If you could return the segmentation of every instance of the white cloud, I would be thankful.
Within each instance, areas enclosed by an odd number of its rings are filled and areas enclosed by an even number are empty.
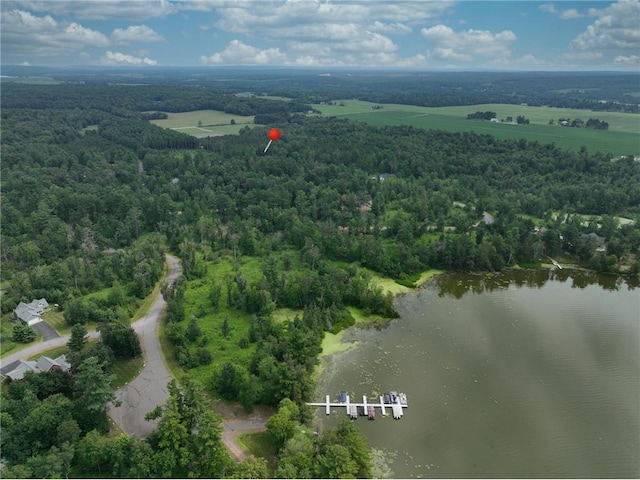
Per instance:
[[[143,58],[117,52],[107,51],[104,57],[102,58],[100,63],[103,65],[112,65],[110,66],[121,65],[131,66],[135,65],[146,66],[150,66],[157,65],[158,62],[147,57]]]
[[[422,28],[421,33],[426,42],[433,47],[428,53],[430,56],[444,60],[469,61],[482,57],[506,57],[510,55],[509,45],[516,40],[516,36],[510,29],[495,34],[489,31],[470,29],[466,31],[456,32],[450,27],[441,24],[430,28]]]
[[[145,25],[139,25],[137,26],[130,26],[125,29],[119,28],[115,29],[111,35],[112,40],[116,43],[121,44],[126,44],[134,42],[148,43],[153,42],[162,42],[166,40],[151,28]]]
[[[415,23],[430,19],[452,8],[452,2],[420,2],[410,1],[388,2],[342,2],[336,3],[302,0],[287,0],[278,3],[237,0],[215,2],[216,10],[221,19],[214,24],[216,28],[235,33],[256,34],[264,34],[272,38],[277,38],[282,34],[287,35],[290,28],[321,26],[354,23],[360,25],[373,24],[377,22],[381,25],[393,25],[394,30],[404,30],[408,28],[404,23]]]
[[[559,16],[560,19],[572,19],[581,18],[585,16],[585,15],[580,13],[575,9],[569,9],[562,11]]]
[[[280,64],[284,63],[285,55],[277,48],[260,49],[243,43],[242,41],[235,39],[230,42],[222,52],[215,53],[209,57],[201,56],[201,64],[222,64],[245,65],[253,65]]]
[[[377,20],[369,27],[370,30],[382,32],[386,33],[399,34],[407,34],[412,32],[411,27],[401,23],[384,23]]]
[[[3,53],[8,51],[12,55],[26,54],[39,56],[64,55],[81,50],[86,47],[105,47],[110,45],[110,39],[100,32],[84,27],[76,22],[66,23],[57,21],[50,16],[39,17],[22,10],[3,11],[1,18]]]
[[[636,55],[624,56],[621,55],[616,57],[613,61],[613,62],[617,64],[634,65],[639,65],[640,63],[640,57]]]
[[[573,8],[564,10],[558,10],[554,4],[550,3],[551,4],[543,4],[539,6],[539,10],[546,13],[557,14],[560,19],[567,20],[585,17],[585,14],[582,14]]]
[[[111,0],[105,1],[83,0],[51,0],[43,1],[5,0],[6,8],[15,8],[37,12],[46,12],[54,15],[63,16],[84,20],[95,20],[118,19],[133,21],[164,17],[175,12],[177,8],[167,0]]]
[[[251,38],[263,38],[270,42],[283,42],[283,51],[296,53],[300,63],[307,62],[324,65],[330,63],[335,65],[348,64],[360,65],[377,55],[380,59],[399,61],[399,57],[380,55],[396,53],[398,46],[384,34],[405,34],[413,32],[411,26],[445,12],[452,7],[452,2],[426,2],[404,1],[385,2],[352,0],[333,3],[327,1],[287,0],[275,3],[236,0],[215,2],[219,20],[205,27],[245,35]],[[347,55],[358,52],[353,61]],[[195,2],[198,7],[202,6],[200,2]],[[185,5],[194,6],[188,1]]]
[[[539,10],[546,13],[557,13],[557,11],[554,5],[555,4],[542,4],[539,6]]]
[[[638,26],[640,22],[640,2],[636,0],[621,0],[603,9],[589,9],[589,15],[599,17],[595,22],[588,26],[586,30],[575,38],[571,43],[571,48],[580,51],[607,50],[612,49],[631,49],[637,51],[640,47],[640,30]]]

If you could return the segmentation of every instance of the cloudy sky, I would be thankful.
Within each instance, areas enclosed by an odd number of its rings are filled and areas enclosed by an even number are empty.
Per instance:
[[[275,65],[328,67],[332,66],[431,69],[600,70],[640,70],[640,0],[600,1],[496,1],[292,0],[136,0],[130,1],[82,0],[1,1],[1,64],[64,66],[69,65],[119,66]]]

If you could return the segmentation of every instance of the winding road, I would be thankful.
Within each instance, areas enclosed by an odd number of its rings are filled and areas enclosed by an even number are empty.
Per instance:
[[[165,403],[169,395],[167,384],[173,379],[163,361],[157,336],[157,329],[167,304],[159,292],[152,306],[144,317],[131,325],[140,337],[145,356],[144,368],[137,377],[115,392],[116,398],[122,402],[120,407],[109,405],[109,414],[113,421],[128,435],[138,437],[146,437],[156,429],[157,421],[146,421],[144,417],[157,406]],[[246,453],[237,442],[240,433],[264,431],[266,427],[266,415],[255,414],[241,419],[239,415],[233,415],[222,422],[223,430],[222,439],[232,455],[240,462],[246,457]],[[2,359],[1,363],[4,368],[21,359],[25,359],[50,349],[66,345],[69,339],[69,335],[54,338],[25,348]],[[167,281],[171,284],[180,276],[182,269],[179,259],[166,253],[166,259],[169,266]],[[95,339],[100,336],[96,330],[87,333],[89,339]]]
[[[115,392],[115,397],[123,403],[118,407],[110,405],[109,414],[115,423],[128,435],[136,437],[146,437],[157,428],[157,421],[145,421],[145,415],[160,405],[164,405],[169,395],[167,384],[172,380],[172,376],[165,366],[157,337],[157,329],[167,304],[159,292],[152,306],[144,317],[131,325],[141,338],[141,342],[145,357],[145,363],[143,369],[137,377]],[[167,280],[170,285],[180,276],[182,269],[179,259],[167,253],[166,258],[169,265],[169,271]]]

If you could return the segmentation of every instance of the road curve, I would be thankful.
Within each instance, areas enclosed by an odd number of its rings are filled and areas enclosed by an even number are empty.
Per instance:
[[[167,387],[172,378],[163,361],[156,331],[166,307],[166,303],[161,293],[158,293],[153,305],[144,317],[132,324],[135,331],[142,337],[141,342],[145,357],[144,368],[136,378],[115,392],[115,397],[123,403],[118,407],[110,405],[109,414],[116,424],[128,435],[136,437],[145,437],[154,431],[157,426],[157,421],[148,421],[144,419],[145,415],[159,405],[164,405],[168,399],[169,393]],[[180,276],[182,269],[179,259],[167,253],[166,258],[169,265],[168,282],[173,282]]]
[[[166,306],[164,299],[159,292],[152,307],[144,317],[132,324],[133,329],[143,338],[141,342],[145,353],[145,361],[144,368],[136,378],[115,392],[116,397],[123,402],[120,407],[109,406],[109,415],[122,430],[130,436],[145,437],[155,430],[158,421],[144,421],[144,416],[158,405],[164,404],[168,397],[167,385],[173,378],[166,368],[161,356],[160,347],[157,339],[156,330]],[[222,422],[223,431],[222,440],[232,455],[240,462],[247,456],[236,440],[241,433],[265,431],[266,427],[266,418],[262,414],[242,419],[229,419]],[[69,334],[31,345],[2,359],[0,363],[3,367],[22,359],[26,359],[44,351],[66,345],[69,339]],[[168,254],[166,258],[169,265],[168,282],[175,281],[181,274],[181,266],[178,258]],[[99,332],[91,330],[86,336],[91,339],[99,339]]]
[[[237,461],[241,461],[245,459],[247,455],[246,451],[238,444],[238,438],[242,433],[266,431],[266,423],[264,419],[260,418],[251,418],[246,420],[228,420],[222,422],[223,429],[222,436],[223,443],[225,444],[229,451]]]

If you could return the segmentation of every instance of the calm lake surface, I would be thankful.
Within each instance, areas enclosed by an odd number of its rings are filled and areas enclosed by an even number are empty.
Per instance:
[[[330,358],[317,392],[320,402],[328,392],[334,399],[342,389],[358,400],[392,390],[406,392],[409,406],[402,419],[382,418],[378,409],[376,422],[362,417],[355,421],[372,446],[387,451],[393,478],[468,477],[640,477],[640,288],[617,277],[565,271],[513,272],[491,276],[445,275],[420,291],[401,297],[396,304],[401,317],[378,331],[374,328],[349,330],[344,340],[358,343],[354,348]],[[343,409],[326,416],[321,408],[316,417],[328,428],[345,416]]]

